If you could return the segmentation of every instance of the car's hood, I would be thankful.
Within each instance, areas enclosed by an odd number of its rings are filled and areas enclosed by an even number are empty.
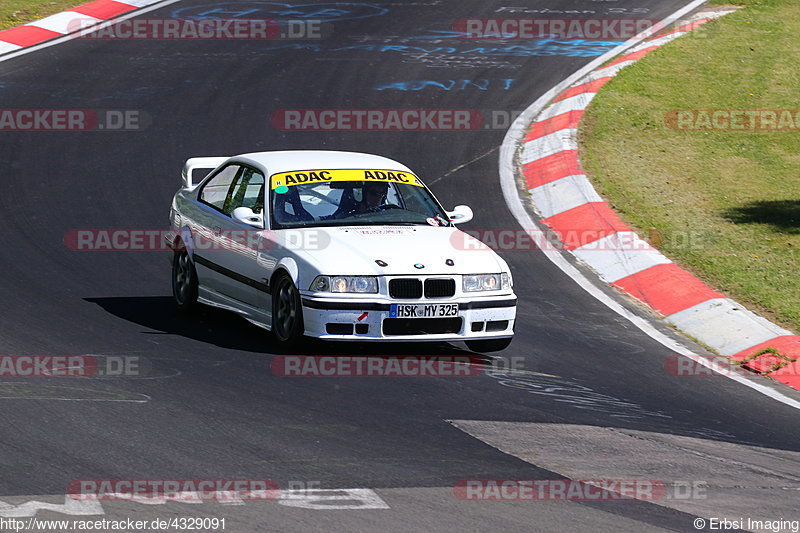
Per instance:
[[[295,251],[298,256],[318,269],[320,273],[335,275],[355,274],[366,275],[406,275],[410,274],[427,275],[477,273],[497,273],[506,269],[505,264],[494,251],[467,234],[451,227],[415,226],[350,226],[329,228],[311,228],[300,230],[283,230],[296,233],[294,238],[300,243],[299,233],[308,232],[308,237],[301,240],[306,244]],[[386,267],[380,266],[377,261],[386,262]],[[450,259],[453,266],[447,264]]]

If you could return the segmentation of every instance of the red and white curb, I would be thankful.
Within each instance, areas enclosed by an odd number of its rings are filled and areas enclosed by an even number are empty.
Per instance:
[[[675,31],[644,40],[610,63],[600,66],[559,92],[530,124],[517,155],[517,173],[524,179],[531,206],[544,224],[554,231],[567,250],[594,270],[602,280],[644,303],[662,315],[666,321],[719,353],[742,363],[743,368],[767,375],[800,391],[800,337],[757,315],[711,288],[678,266],[642,239],[620,219],[596,192],[580,164],[577,139],[578,126],[584,112],[598,91],[620,71],[661,46],[730,11],[705,11],[683,21]]]
[[[0,55],[6,54],[37,45],[101,23],[107,20],[115,18],[126,13],[159,3],[164,0],[96,0],[60,13],[23,25],[0,31]]]

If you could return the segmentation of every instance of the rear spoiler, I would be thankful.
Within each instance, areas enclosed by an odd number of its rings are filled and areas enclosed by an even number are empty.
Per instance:
[[[199,157],[187,159],[182,171],[182,177],[183,187],[190,189],[194,187],[195,185],[192,180],[192,175],[194,170],[197,169],[207,168],[209,171],[206,176],[213,170],[229,159],[229,157]]]

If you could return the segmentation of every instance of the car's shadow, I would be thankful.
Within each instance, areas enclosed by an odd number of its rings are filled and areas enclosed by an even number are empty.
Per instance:
[[[278,346],[269,332],[250,323],[234,313],[202,305],[190,314],[179,313],[172,297],[109,297],[87,298],[83,300],[96,304],[112,315],[160,333],[176,335],[224,348],[258,353],[281,354],[398,356],[405,355],[467,355],[484,359],[488,363],[491,359],[446,343],[328,342],[307,338],[300,348],[290,352]]]

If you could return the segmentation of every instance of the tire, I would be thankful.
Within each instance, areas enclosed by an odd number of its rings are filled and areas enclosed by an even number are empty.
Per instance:
[[[501,339],[469,340],[465,341],[468,348],[473,351],[481,353],[486,352],[492,352],[501,351],[507,348],[511,343],[513,338],[499,338]]]
[[[283,273],[277,277],[272,285],[272,332],[279,345],[285,348],[293,348],[299,345],[303,338],[304,326],[301,297],[291,278],[287,274]]]
[[[179,310],[183,312],[188,312],[198,308],[198,279],[196,270],[185,248],[180,248],[175,254],[173,259],[172,278],[172,286],[174,299]]]

